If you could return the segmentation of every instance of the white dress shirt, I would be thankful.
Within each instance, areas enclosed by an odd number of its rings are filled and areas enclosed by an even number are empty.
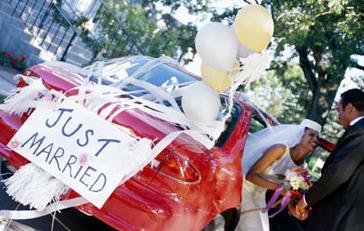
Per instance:
[[[356,118],[350,122],[350,126],[352,126],[357,123],[357,122],[363,118],[364,118],[364,116],[360,116]]]

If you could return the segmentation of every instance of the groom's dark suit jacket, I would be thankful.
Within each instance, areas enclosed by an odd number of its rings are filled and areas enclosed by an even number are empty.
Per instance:
[[[313,231],[364,231],[364,119],[360,119],[355,125],[349,127],[339,140],[335,149],[328,158],[322,170],[322,176],[305,195],[306,202],[313,208],[313,212],[309,218],[306,230]]]

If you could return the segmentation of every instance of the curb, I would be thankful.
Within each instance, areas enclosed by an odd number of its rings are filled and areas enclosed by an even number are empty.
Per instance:
[[[0,65],[0,95],[8,96],[12,91],[12,90],[16,88],[16,82],[13,78],[16,74],[20,73],[20,72],[14,69]]]
[[[11,83],[5,79],[4,80],[2,76],[0,76],[0,95],[7,96],[11,94],[13,89],[17,88],[16,87],[16,85],[12,83]]]

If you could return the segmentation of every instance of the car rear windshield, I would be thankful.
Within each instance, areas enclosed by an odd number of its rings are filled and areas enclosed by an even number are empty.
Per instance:
[[[151,62],[156,60],[154,59],[143,56],[136,56],[134,57],[113,59],[109,61],[105,62],[102,72],[103,73],[102,84],[109,85],[118,83],[122,83],[123,80],[131,76],[167,90],[170,88],[183,86],[193,82],[199,81],[199,79],[191,74],[184,71],[173,65],[173,63],[167,63],[161,62],[151,68],[144,68]],[[130,84],[125,85],[120,84],[123,90],[130,91],[141,90],[141,88]],[[97,77],[92,75],[91,80],[97,82]]]
[[[138,77],[138,79],[139,79],[152,84],[158,87],[167,88],[171,86],[183,86],[189,83],[195,82],[199,80],[196,78],[176,68],[171,66],[168,64],[161,64],[156,67],[146,72]],[[125,90],[132,91],[141,89],[142,88],[129,84],[122,88]]]

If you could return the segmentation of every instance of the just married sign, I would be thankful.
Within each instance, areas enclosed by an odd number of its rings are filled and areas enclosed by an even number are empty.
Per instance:
[[[147,139],[138,140],[130,136],[124,131],[114,126],[82,106],[69,100],[66,100],[54,108],[37,108],[13,137],[8,144],[9,147],[33,163],[61,181],[81,195],[100,209],[116,187],[122,182],[129,178],[145,165],[145,162],[151,149],[151,142]]]

